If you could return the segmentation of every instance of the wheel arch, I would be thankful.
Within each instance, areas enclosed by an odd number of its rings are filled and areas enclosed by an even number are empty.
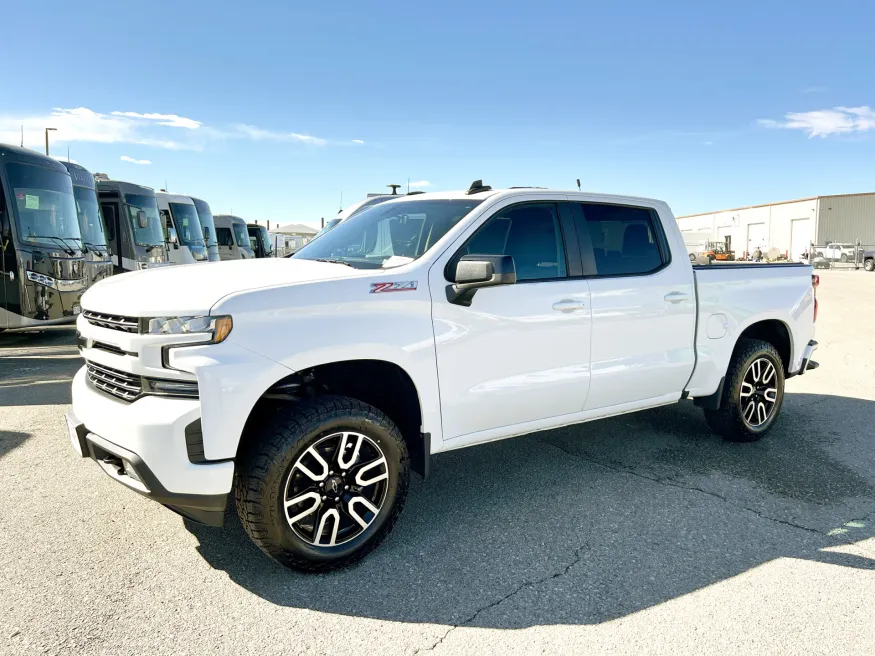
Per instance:
[[[398,427],[407,445],[412,469],[425,478],[428,476],[431,447],[431,435],[423,430],[423,411],[420,392],[409,373],[397,363],[379,359],[351,359],[323,363],[305,368],[281,378],[264,391],[249,413],[238,448],[238,454],[257,434],[256,427],[279,406],[326,394],[347,396],[371,405],[385,413]]]
[[[772,344],[780,355],[784,369],[785,376],[789,375],[793,360],[793,337],[791,329],[787,323],[780,319],[772,318],[753,322],[744,328],[740,333],[733,348],[733,353],[742,339],[758,339]]]

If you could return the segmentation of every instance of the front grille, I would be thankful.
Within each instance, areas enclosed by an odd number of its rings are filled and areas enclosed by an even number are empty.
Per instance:
[[[126,355],[126,352],[117,346],[102,342],[94,341],[92,344],[92,348],[103,350],[116,355]]]
[[[95,387],[117,398],[130,402],[138,398],[142,392],[142,379],[138,376],[91,362],[86,362],[88,381]]]
[[[86,310],[83,313],[86,320],[90,323],[99,327],[131,333],[138,333],[138,319],[134,317],[130,317],[118,315],[104,314]]]

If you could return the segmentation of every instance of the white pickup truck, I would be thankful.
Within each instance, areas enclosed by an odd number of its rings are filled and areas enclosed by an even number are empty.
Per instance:
[[[221,525],[229,494],[248,534],[263,551],[287,566],[314,571],[340,566],[361,558],[387,535],[402,511],[411,469],[426,477],[431,456],[444,451],[691,399],[704,408],[709,426],[733,442],[757,440],[773,426],[781,409],[786,379],[812,368],[817,279],[806,264],[692,266],[675,220],[666,203],[639,198],[521,188],[496,191],[477,182],[468,191],[402,197],[375,206],[333,229],[289,258],[242,261],[134,272],[100,282],[83,296],[77,339],[85,364],[74,378],[68,425],[74,448],[122,484],[202,524]]]

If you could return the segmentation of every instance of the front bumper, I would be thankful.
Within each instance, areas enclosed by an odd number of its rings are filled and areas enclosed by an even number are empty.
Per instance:
[[[138,493],[148,497],[189,518],[212,526],[221,526],[228,494],[231,490],[234,468],[233,461],[192,463],[186,444],[186,428],[200,422],[200,402],[195,399],[176,399],[148,396],[131,403],[119,401],[91,387],[87,382],[84,366],[75,376],[72,387],[73,407],[67,418],[74,449],[84,457],[90,457],[113,479]]]

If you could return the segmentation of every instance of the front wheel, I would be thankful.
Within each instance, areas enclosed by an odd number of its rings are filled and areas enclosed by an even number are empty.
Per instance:
[[[725,381],[719,409],[715,410],[705,409],[705,418],[711,429],[728,441],[747,442],[759,440],[769,431],[774,424],[782,406],[785,380],[783,365],[779,354],[773,345],[765,341],[744,338],[740,340],[733,353]]]
[[[248,535],[264,552],[285,566],[307,571],[324,571],[354,563],[375,548],[391,531],[403,508],[409,483],[409,456],[400,431],[386,415],[368,404],[343,396],[325,396],[283,407],[248,435],[248,447],[242,457],[235,487],[237,512]]]

